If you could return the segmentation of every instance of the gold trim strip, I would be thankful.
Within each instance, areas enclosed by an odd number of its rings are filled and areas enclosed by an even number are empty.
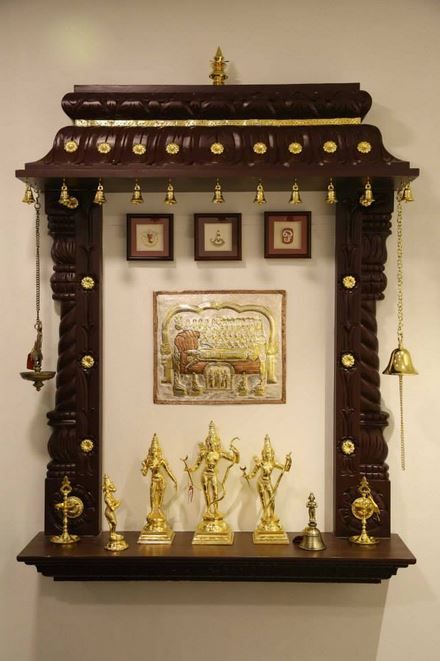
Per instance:
[[[188,119],[166,120],[104,120],[98,119],[94,120],[80,119],[74,120],[74,125],[78,127],[130,127],[153,128],[168,128],[183,127],[187,128],[198,127],[244,127],[248,126],[267,127],[321,126],[359,125],[362,122],[360,117],[352,118],[326,118],[304,119]]]

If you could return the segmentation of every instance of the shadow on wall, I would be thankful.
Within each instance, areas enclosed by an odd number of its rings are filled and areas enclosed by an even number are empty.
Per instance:
[[[299,661],[338,660],[354,658],[358,661],[372,661],[376,659],[388,587],[386,582],[379,585],[343,585],[243,583],[100,583],[56,583],[40,577],[35,636],[36,660],[41,661],[106,658],[110,659],[142,658],[149,661],[247,660],[258,661],[283,661],[294,659]]]

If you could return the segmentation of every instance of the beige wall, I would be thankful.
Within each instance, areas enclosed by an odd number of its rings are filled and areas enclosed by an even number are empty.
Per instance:
[[[2,457],[0,661],[45,661],[123,657],[181,660],[213,659],[349,659],[388,661],[438,659],[440,578],[438,567],[438,470],[440,454],[435,414],[438,407],[439,248],[438,121],[439,4],[434,0],[369,2],[311,0],[303,5],[281,0],[268,5],[241,1],[218,4],[184,0],[165,3],[135,2],[4,2],[0,3],[2,63],[1,160],[2,239],[0,244],[2,319]],[[168,83],[197,84],[207,82],[208,61],[219,43],[231,61],[231,83],[359,82],[375,99],[368,120],[380,127],[389,151],[423,169],[414,189],[417,201],[406,209],[405,336],[421,376],[406,383],[407,472],[400,472],[396,422],[398,411],[397,382],[383,378],[384,408],[391,411],[389,459],[393,494],[393,526],[418,558],[418,564],[380,586],[272,584],[58,584],[15,562],[15,555],[42,526],[42,488],[47,460],[45,412],[53,407],[53,383],[38,394],[18,377],[33,339],[33,247],[31,210],[20,204],[22,185],[13,178],[14,169],[48,152],[55,130],[67,122],[60,108],[60,98],[77,83]],[[227,209],[244,213],[245,263],[236,266],[204,267],[192,261],[190,223],[192,211],[209,209],[207,196],[181,196],[176,210],[177,258],[173,267],[129,266],[124,259],[124,214],[129,210],[127,199],[115,195],[105,211],[106,298],[113,297],[119,306],[105,305],[105,465],[116,481],[126,504],[121,523],[136,529],[145,514],[145,485],[137,469],[153,426],[162,436],[177,471],[178,457],[194,448],[212,415],[227,439],[239,433],[245,458],[252,455],[266,425],[281,452],[292,448],[296,465],[279,507],[289,529],[302,526],[304,496],[311,487],[319,494],[323,527],[332,526],[328,476],[331,472],[331,411],[332,219],[317,193],[303,199],[313,214],[313,260],[292,266],[261,261],[260,219],[246,195],[228,196]],[[242,286],[283,286],[289,277],[289,321],[288,404],[284,407],[220,407],[220,411],[152,406],[150,370],[137,372],[131,365],[139,355],[148,362],[152,288],[235,286],[238,275]],[[395,343],[394,235],[390,240],[389,296],[379,307],[382,364]],[[58,321],[46,288],[43,304],[46,366],[55,364]],[[231,518],[236,526],[251,528],[255,502],[231,480],[234,495]],[[197,504],[189,512],[180,493],[173,514],[176,527],[190,528],[198,516]],[[49,239],[43,238],[43,277],[50,276]],[[280,193],[270,197],[270,208],[283,209],[287,195]],[[309,328],[292,328],[305,310]],[[151,198],[148,209],[163,209],[158,197]],[[133,328],[127,340],[123,315]],[[311,347],[306,357],[297,347]]]

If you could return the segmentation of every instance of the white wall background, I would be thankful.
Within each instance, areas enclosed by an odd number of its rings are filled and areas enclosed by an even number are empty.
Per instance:
[[[331,4],[318,0],[300,4],[283,0],[267,5],[244,0],[216,5],[199,1],[69,3],[3,0],[0,4],[1,91],[1,160],[2,240],[0,244],[2,319],[2,456],[0,661],[145,657],[149,659],[277,659],[347,659],[354,655],[361,661],[434,660],[438,658],[440,578],[438,567],[438,468],[440,455],[435,413],[438,406],[439,228],[438,146],[439,6],[435,0],[361,3],[343,0]],[[47,459],[45,413],[53,407],[53,383],[38,394],[18,377],[33,339],[33,246],[31,210],[20,203],[23,186],[13,178],[13,170],[47,152],[56,130],[67,122],[58,102],[77,83],[199,84],[207,82],[208,62],[219,43],[231,63],[231,83],[360,82],[375,100],[366,120],[381,127],[389,151],[421,167],[422,175],[414,187],[417,201],[406,209],[405,336],[421,376],[406,382],[406,422],[408,446],[408,471],[400,473],[398,443],[393,421],[398,411],[397,382],[383,378],[384,407],[393,413],[389,431],[394,527],[417,557],[419,563],[380,586],[268,584],[58,584],[15,562],[15,555],[43,525],[42,487]],[[287,406],[218,407],[214,412],[225,439],[240,433],[243,451],[249,457],[260,442],[262,421],[269,423],[276,447],[293,450],[296,466],[280,508],[288,528],[302,526],[304,493],[314,487],[322,502],[319,514],[329,529],[331,519],[325,474],[331,472],[331,455],[324,445],[331,437],[331,395],[332,219],[318,195],[307,194],[304,207],[313,211],[313,260],[289,266],[261,261],[260,219],[246,196],[228,196],[227,209],[244,213],[245,266],[200,267],[191,260],[189,224],[192,211],[210,208],[203,197],[181,196],[176,212],[178,245],[175,266],[137,267],[125,263],[122,222],[129,204],[116,195],[106,210],[106,295],[118,298],[118,312],[106,306],[105,349],[122,366],[115,371],[123,379],[121,388],[107,361],[105,387],[105,462],[127,504],[121,520],[128,527],[137,528],[145,513],[145,485],[137,469],[153,428],[162,433],[164,446],[191,449],[204,432],[211,413],[203,407],[153,407],[149,373],[132,376],[123,365],[122,351],[134,355],[149,331],[150,290],[180,282],[186,287],[232,286],[239,273],[240,286],[282,286],[289,272],[289,327],[305,301],[315,341],[311,363],[300,352],[297,375],[289,364]],[[395,342],[394,236],[389,239],[388,297],[379,307],[381,354],[383,364]],[[46,366],[56,362],[57,319],[46,288],[43,305]],[[133,308],[140,310],[132,341],[126,341],[123,316],[133,320]],[[43,240],[43,277],[50,277],[49,238]],[[269,208],[285,208],[285,194],[272,195]],[[251,527],[252,504],[236,524]],[[298,406],[294,427],[286,429],[288,414]],[[163,207],[155,197],[147,208],[158,211]],[[192,524],[183,518],[175,524],[183,528]],[[299,328],[299,340],[306,338],[307,328]]]

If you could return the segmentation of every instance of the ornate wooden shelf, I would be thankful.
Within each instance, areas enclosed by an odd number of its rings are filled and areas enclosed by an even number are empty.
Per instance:
[[[49,542],[49,538],[42,533],[37,534],[19,555],[16,560],[36,567],[37,571],[56,580],[113,581],[137,580],[196,581],[247,581],[290,582],[357,583],[378,583],[396,574],[398,569],[415,564],[416,560],[397,534],[382,540],[376,547],[359,547],[329,533],[322,534],[328,549],[321,552],[310,552],[302,550],[292,543],[284,546],[253,545],[251,533],[246,532],[236,533],[233,546],[191,546],[192,532],[177,532],[172,546],[140,545],[136,544],[138,532],[126,532],[129,549],[120,553],[109,552],[104,549],[106,534],[82,538],[79,543],[71,546],[57,546]],[[289,534],[291,540],[296,534]]]

